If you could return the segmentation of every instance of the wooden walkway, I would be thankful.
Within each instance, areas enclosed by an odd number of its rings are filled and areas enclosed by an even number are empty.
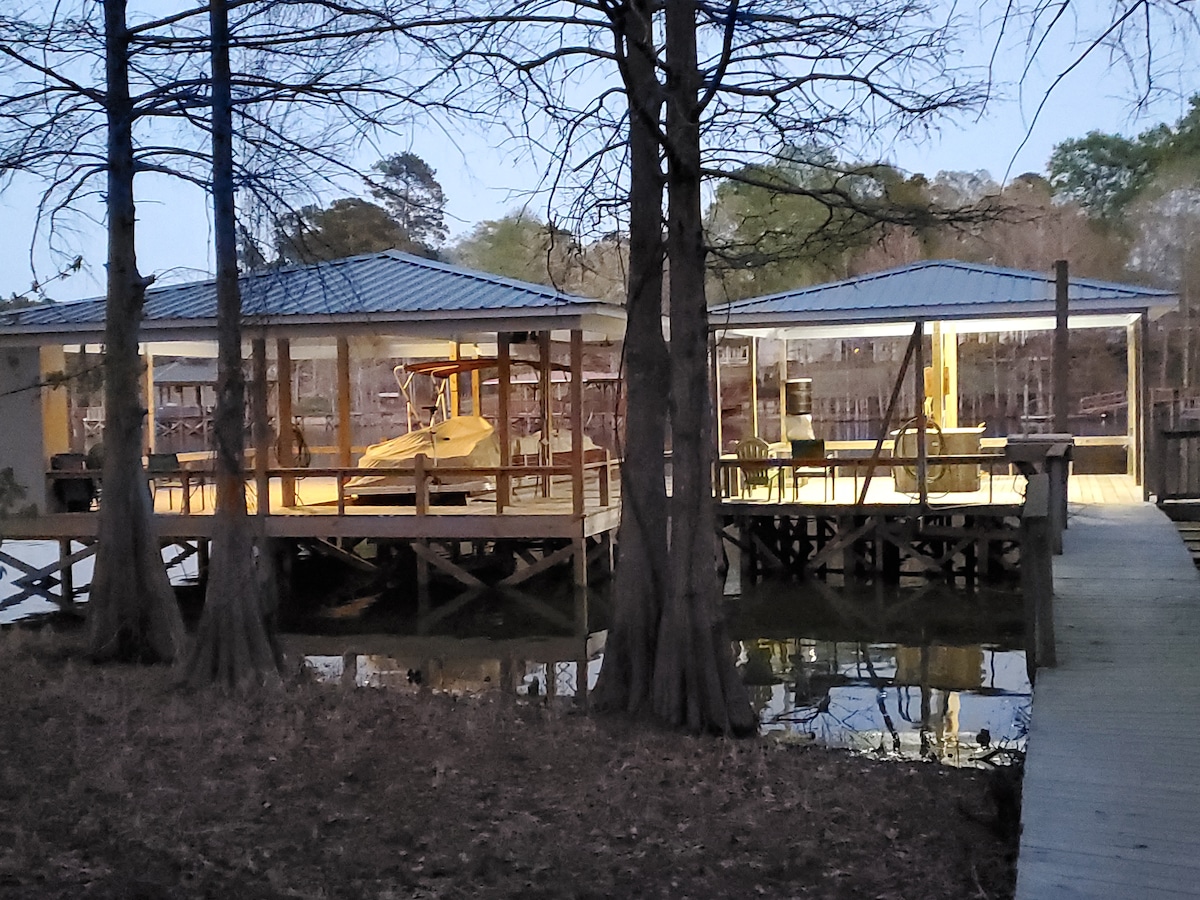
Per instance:
[[[1200,578],[1172,523],[1151,504],[1073,506],[1063,556],[1055,559],[1055,613],[1059,668],[1038,671],[1025,773],[1017,900],[1057,898],[1171,898],[1200,896],[1200,772],[1194,756],[1200,739]]]

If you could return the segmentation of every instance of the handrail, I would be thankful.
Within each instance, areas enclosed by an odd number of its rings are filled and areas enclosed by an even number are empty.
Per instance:
[[[345,515],[347,483],[357,477],[389,477],[412,478],[418,516],[428,514],[430,479],[470,476],[499,479],[503,476],[555,478],[572,476],[578,469],[573,465],[445,466],[432,465],[426,456],[419,455],[413,465],[366,468],[358,467],[269,467],[265,473],[267,480],[287,478],[296,480],[315,477],[334,478],[336,485],[336,507],[339,515]],[[147,477],[179,479],[183,495],[179,515],[191,515],[191,495],[193,486],[215,477],[215,469],[206,466],[202,468],[184,467],[147,473]],[[607,456],[603,459],[581,463],[584,475],[594,472],[598,475],[600,505],[606,507],[610,505],[613,467],[619,467],[621,459]],[[48,480],[100,480],[101,470],[50,470],[45,473]],[[509,499],[500,497],[497,490],[497,513],[502,512]],[[246,470],[241,474],[247,483],[253,481],[256,473]],[[575,503],[575,515],[583,507]]]

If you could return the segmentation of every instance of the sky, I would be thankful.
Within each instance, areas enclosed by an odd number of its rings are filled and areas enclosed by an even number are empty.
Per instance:
[[[1186,97],[1196,89],[1195,69],[1173,71],[1162,84],[1165,96],[1137,111],[1132,100],[1134,89],[1122,69],[1101,53],[1093,56],[1063,79],[1034,119],[1048,86],[1074,56],[1066,44],[1045,53],[1040,64],[1022,74],[1023,50],[1017,46],[997,59],[997,96],[983,115],[943,123],[919,143],[899,143],[876,149],[903,170],[933,175],[942,170],[988,171],[997,181],[1031,171],[1043,173],[1054,144],[1095,130],[1133,134],[1159,122],[1174,122],[1186,110]],[[528,202],[535,213],[545,214],[546,198],[529,196],[538,184],[540,167],[509,149],[489,147],[476,135],[450,134],[433,127],[415,130],[404,144],[381,144],[361,162],[366,167],[381,155],[412,150],[434,166],[447,198],[447,219],[452,241],[483,220],[498,218]],[[33,231],[39,191],[35,182],[9,183],[0,194],[0,298],[29,291],[33,277],[30,262],[32,244],[38,278],[44,283],[75,254],[83,255],[83,271],[45,285],[48,296],[61,301],[104,294],[104,235],[99,197],[85,204],[74,230],[54,236],[57,253],[47,252],[45,239],[35,239]],[[139,269],[162,283],[208,277],[212,270],[212,237],[206,199],[197,190],[158,176],[139,175]],[[992,47],[983,39],[967,53],[970,61],[986,62]]]

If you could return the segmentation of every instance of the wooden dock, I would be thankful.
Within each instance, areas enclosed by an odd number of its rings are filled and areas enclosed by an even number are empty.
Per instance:
[[[1073,506],[1063,554],[1055,560],[1054,572],[1058,668],[1038,671],[1024,782],[1022,826],[1016,897],[1020,900],[1055,898],[1167,898],[1200,895],[1200,781],[1193,755],[1200,731],[1200,577],[1172,523],[1153,504]]]

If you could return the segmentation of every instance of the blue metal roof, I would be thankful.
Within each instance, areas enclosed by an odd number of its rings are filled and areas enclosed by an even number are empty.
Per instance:
[[[559,292],[549,287],[517,281],[391,250],[310,265],[254,271],[240,276],[244,319],[274,320],[329,318],[348,321],[453,319],[456,315],[478,319],[492,314],[533,313],[583,313],[603,307],[621,314],[619,306]],[[142,327],[152,330],[156,323],[182,323],[216,319],[216,281],[211,280],[152,288],[147,293]],[[97,299],[32,307],[0,315],[0,330],[102,325],[105,313],[105,299]]]
[[[756,325],[831,324],[1015,317],[1054,314],[1055,281],[1052,274],[945,260],[921,262],[831,283],[715,306],[709,314],[714,327],[752,327]],[[1073,314],[1137,312],[1173,306],[1177,297],[1171,292],[1119,283],[1070,277],[1068,303]]]

